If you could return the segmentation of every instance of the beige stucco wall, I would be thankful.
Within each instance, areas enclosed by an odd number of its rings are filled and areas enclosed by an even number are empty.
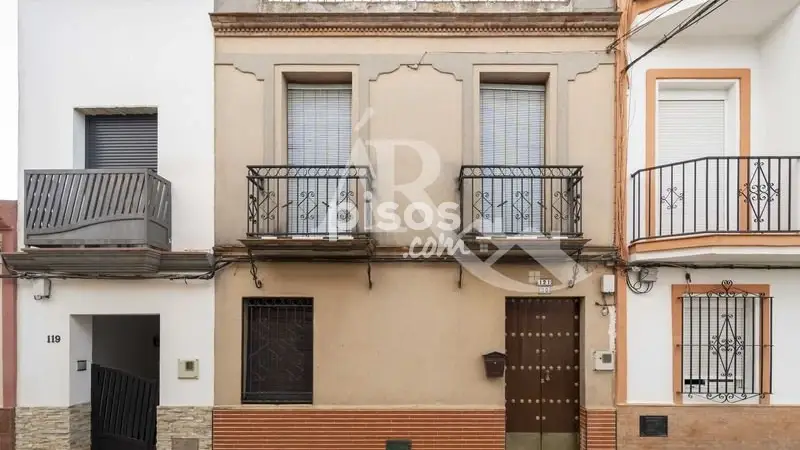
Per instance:
[[[457,265],[446,263],[372,263],[373,288],[369,290],[365,263],[258,263],[258,273],[263,282],[262,289],[255,288],[246,263],[222,271],[216,279],[215,405],[240,405],[242,378],[242,298],[249,296],[309,296],[314,298],[314,404],[318,406],[457,405],[500,407],[504,406],[504,385],[502,380],[490,380],[484,376],[481,355],[491,351],[505,351],[505,297],[519,295],[488,285],[465,272],[462,287],[457,286]],[[611,406],[612,373],[592,371],[592,350],[609,350],[609,316],[602,316],[599,306],[600,275],[606,271],[601,267],[573,288],[555,292],[550,297],[583,297],[581,321],[582,339],[581,395],[584,406]],[[503,265],[504,275],[516,280],[526,280],[530,270],[547,271],[535,266]]]
[[[529,77],[545,81],[547,87],[546,164],[583,165],[583,230],[591,245],[608,246],[612,244],[613,154],[613,59],[604,52],[610,40],[602,38],[288,38],[216,38],[216,244],[235,245],[245,236],[246,165],[286,163],[285,94],[286,77],[299,73],[329,72],[349,74],[353,87],[353,122],[355,126],[371,109],[371,118],[354,132],[353,141],[364,143],[371,162],[376,162],[376,154],[386,155],[383,149],[370,148],[370,143],[392,139],[420,142],[424,152],[433,152],[440,165],[439,173],[426,189],[434,210],[441,202],[457,200],[457,179],[461,164],[480,164],[478,121],[478,85],[486,73],[504,73],[501,78]],[[397,184],[418,178],[422,161],[416,152],[398,147],[391,167]],[[401,214],[409,200],[401,195],[390,196],[386,175],[375,178],[377,201],[396,201]],[[414,232],[378,235],[380,245],[409,245]]]
[[[425,150],[436,154],[441,169],[426,191],[433,205],[457,200],[457,177],[462,164],[479,164],[478,86],[485,73],[503,73],[504,79],[537,79],[547,84],[546,164],[583,165],[583,231],[592,246],[612,245],[613,147],[613,60],[605,51],[609,38],[404,38],[218,37],[216,41],[216,245],[238,245],[246,230],[246,165],[286,163],[285,88],[287,74],[328,72],[348,74],[353,86],[353,123],[358,124],[368,109],[373,116],[354,132],[353,141],[370,142],[389,139],[411,140],[426,143]],[[217,274],[215,396],[217,405],[239,405],[241,392],[242,298],[248,296],[310,296],[314,298],[314,403],[319,406],[444,405],[478,405],[503,408],[504,382],[484,377],[481,354],[504,349],[504,298],[518,294],[485,284],[465,271],[463,288],[457,287],[458,266],[451,263],[372,263],[373,289],[368,289],[366,263],[257,263],[263,288],[255,288],[247,264],[236,264]],[[612,373],[592,371],[591,350],[607,350],[611,347],[608,316],[599,314],[601,268],[573,288],[555,293],[551,296],[582,297],[582,403],[587,406],[611,406]],[[418,176],[422,163],[415,153],[402,154],[393,161],[394,183],[408,182]],[[527,283],[530,270],[546,271],[533,265],[503,265],[510,277]],[[408,246],[413,233],[377,235],[381,246]],[[402,208],[409,200],[398,196],[388,199],[380,174],[376,180],[378,201],[395,200]],[[373,163],[379,150],[370,148],[367,154]]]

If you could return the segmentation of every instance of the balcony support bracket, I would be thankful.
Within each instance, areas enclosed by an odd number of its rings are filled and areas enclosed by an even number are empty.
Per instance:
[[[250,272],[253,279],[254,284],[257,289],[261,289],[263,285],[262,281],[258,278],[258,271],[252,251],[252,250],[248,249],[247,251],[250,264]]]
[[[372,275],[371,267],[371,263],[368,259],[367,264],[367,272],[368,286],[370,290],[371,290],[373,286]]]

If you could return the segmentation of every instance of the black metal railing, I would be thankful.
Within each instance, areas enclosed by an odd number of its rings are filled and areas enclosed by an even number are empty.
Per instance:
[[[632,241],[651,238],[711,233],[783,233],[800,231],[800,224],[795,203],[800,199],[800,186],[798,176],[800,168],[800,157],[705,157],[643,169],[632,174],[632,214],[633,226]]]
[[[92,364],[91,369],[91,430],[92,450],[155,450],[157,411],[159,395],[158,380],[149,380],[115,369]]]
[[[248,224],[247,237],[281,236],[362,237],[368,234],[371,217],[372,180],[369,167],[364,166],[248,166],[248,193],[247,212]]]
[[[683,321],[680,344],[681,358],[681,375],[680,393],[687,396],[723,403],[731,403],[772,394],[772,298],[763,293],[749,292],[736,288],[731,281],[725,280],[720,287],[704,292],[683,294],[678,299],[681,305]]]
[[[533,235],[577,237],[582,235],[582,166],[463,166],[460,173],[459,184],[462,223],[461,232],[465,235]]]

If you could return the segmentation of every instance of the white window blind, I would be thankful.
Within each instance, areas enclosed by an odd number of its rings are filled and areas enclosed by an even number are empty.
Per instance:
[[[727,195],[730,190],[722,187],[726,183],[735,183],[736,161],[712,159],[692,163],[672,165],[656,171],[656,200],[660,205],[656,226],[661,235],[668,235],[723,230],[735,227],[736,197]],[[658,101],[657,165],[666,165],[699,158],[729,156],[726,147],[726,101],[722,99],[662,99]]]
[[[481,157],[483,165],[516,166],[539,166],[544,164],[545,120],[545,86],[481,84],[480,92]],[[495,233],[542,233],[542,207],[544,203],[542,181],[528,178],[483,178],[475,182],[483,184],[472,186],[482,196],[477,206],[482,212],[482,221],[477,225],[482,233],[488,234]]]
[[[351,107],[352,90],[350,85],[313,85],[289,84],[287,95],[287,105],[288,165],[293,166],[344,166],[348,164],[351,147]],[[315,170],[311,169],[304,173],[312,176],[288,179],[288,216],[289,232],[296,234],[326,234],[337,232],[336,210],[341,191],[347,189],[348,181],[331,178],[314,178]]]
[[[707,394],[717,394],[743,392],[750,392],[760,384],[760,369],[757,349],[760,344],[760,297],[753,295],[743,296],[720,296],[712,295],[683,295],[683,339],[682,348],[684,393]]]

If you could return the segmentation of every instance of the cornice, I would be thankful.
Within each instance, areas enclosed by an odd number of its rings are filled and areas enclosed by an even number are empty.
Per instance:
[[[479,36],[615,36],[621,15],[617,12],[586,12],[544,13],[538,12],[428,13],[305,13],[211,13],[210,17],[216,36],[252,37],[265,36]]]

